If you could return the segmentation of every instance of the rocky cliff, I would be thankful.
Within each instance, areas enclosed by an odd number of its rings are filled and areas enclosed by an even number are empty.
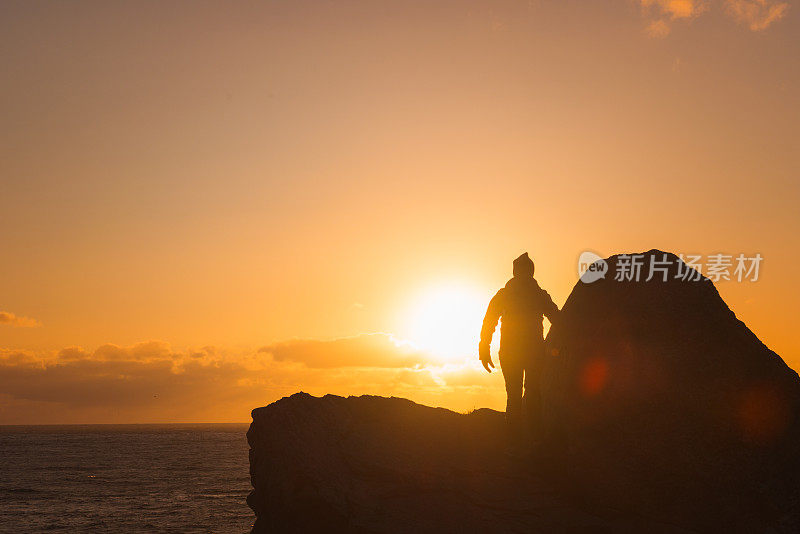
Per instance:
[[[504,454],[502,413],[483,409],[464,415],[395,398],[294,395],[254,411],[248,436],[253,490],[247,501],[256,513],[255,532],[452,532],[464,530],[482,532],[799,531],[798,498],[800,467],[795,453],[800,445],[800,381],[794,372],[733,315],[708,279],[681,280],[676,256],[665,257],[672,263],[665,275],[637,282],[613,280],[621,257],[608,258],[609,275],[588,285],[579,281],[548,336],[544,389],[544,446],[526,458]],[[660,250],[643,253],[645,279],[650,261],[665,258]]]
[[[612,507],[591,507],[572,499],[543,474],[547,470],[528,464],[526,460],[506,455],[503,451],[504,422],[502,413],[484,409],[466,415],[439,408],[426,407],[404,399],[367,396],[345,398],[331,395],[319,398],[301,392],[253,411],[253,422],[248,433],[253,490],[247,501],[258,517],[253,532],[355,532],[359,533],[456,532],[589,532],[634,531],[681,532],[674,527]]]
[[[607,259],[607,277],[590,283],[577,282],[547,340],[548,369],[543,380],[547,429],[555,450],[562,452],[574,483],[593,488],[592,495],[646,514],[708,530],[734,528],[797,530],[797,505],[800,470],[796,452],[800,443],[800,379],[777,354],[767,348],[730,310],[710,281],[687,270],[677,257],[655,249],[638,255],[641,272],[639,281],[616,276],[619,271],[627,272],[632,258],[618,255]],[[651,266],[659,269],[650,277]]]

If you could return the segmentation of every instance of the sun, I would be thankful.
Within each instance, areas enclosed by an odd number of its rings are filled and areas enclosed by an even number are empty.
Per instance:
[[[443,283],[431,287],[421,292],[412,302],[405,317],[401,335],[421,349],[442,362],[462,361],[472,357],[477,357],[477,346],[484,312],[488,302],[486,295],[478,289],[467,284]]]

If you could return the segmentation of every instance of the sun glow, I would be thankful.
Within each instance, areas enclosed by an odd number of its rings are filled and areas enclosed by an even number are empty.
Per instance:
[[[458,284],[447,284],[436,286],[423,292],[412,302],[405,320],[402,335],[421,349],[442,361],[461,361],[477,355],[477,347],[483,315],[488,302],[488,297],[476,288]]]

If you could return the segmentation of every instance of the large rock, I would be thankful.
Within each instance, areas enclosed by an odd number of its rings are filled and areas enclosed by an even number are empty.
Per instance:
[[[425,407],[404,399],[363,396],[345,398],[329,395],[319,398],[300,393],[252,411],[253,421],[248,433],[253,490],[247,501],[258,517],[253,532],[299,532],[418,533],[439,532],[607,532],[630,531],[673,532],[678,529],[611,508],[591,509],[566,498],[522,460],[503,454],[504,421],[501,413],[483,409],[466,415],[439,408]]]
[[[800,531],[797,513],[800,439],[800,381],[797,374],[735,317],[709,280],[686,281],[676,277],[684,266],[676,256],[653,250],[643,254],[644,265],[640,281],[618,281],[614,278],[622,256],[608,258],[609,275],[592,283],[577,282],[547,340],[549,363],[543,382],[545,401],[545,424],[561,462],[570,468],[570,484],[584,488],[587,496],[701,530],[730,529]],[[660,273],[647,282],[651,260],[670,261],[666,282]]]

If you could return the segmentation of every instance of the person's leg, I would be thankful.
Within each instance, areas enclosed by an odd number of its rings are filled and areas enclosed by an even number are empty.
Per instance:
[[[522,416],[525,421],[525,426],[531,433],[531,439],[537,441],[541,439],[541,421],[542,417],[541,380],[542,369],[541,368],[542,358],[538,348],[525,360],[524,371],[524,393],[522,405]]]
[[[500,357],[500,362],[505,384],[507,394],[506,419],[509,423],[514,423],[520,420],[522,409],[523,383],[523,376],[524,368],[520,363],[518,358],[511,358],[506,355]]]

